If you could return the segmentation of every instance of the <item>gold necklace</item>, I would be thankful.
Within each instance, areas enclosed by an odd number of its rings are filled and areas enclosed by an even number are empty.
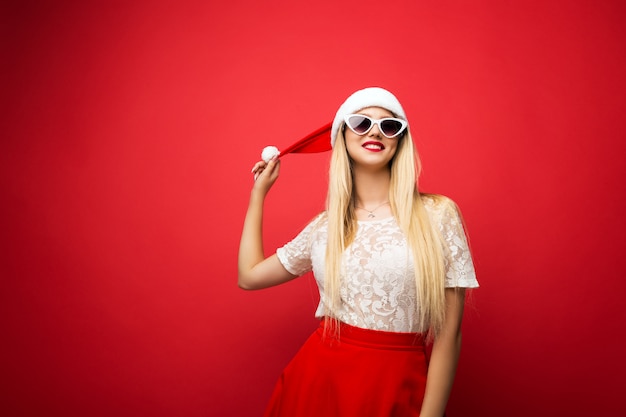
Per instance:
[[[376,210],[383,206],[387,204],[389,204],[388,200],[387,202],[385,202],[371,210],[361,207],[360,207],[355,204],[355,208],[361,209],[366,211],[369,213],[367,217],[370,218],[374,218],[376,217],[374,213]]]

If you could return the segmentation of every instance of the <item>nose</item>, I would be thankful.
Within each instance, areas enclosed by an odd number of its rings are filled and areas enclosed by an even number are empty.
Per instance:
[[[368,136],[373,136],[382,137],[382,135],[379,129],[379,125],[376,123],[374,123],[374,124],[368,133]]]

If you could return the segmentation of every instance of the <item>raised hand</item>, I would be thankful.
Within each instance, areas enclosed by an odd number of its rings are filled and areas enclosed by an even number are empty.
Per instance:
[[[279,176],[280,170],[280,161],[277,157],[273,157],[269,162],[259,161],[253,167],[251,172],[254,176],[255,182],[253,189],[260,190],[263,194],[267,193]]]

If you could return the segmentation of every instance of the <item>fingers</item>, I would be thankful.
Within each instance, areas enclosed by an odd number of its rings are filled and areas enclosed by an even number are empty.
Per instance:
[[[270,160],[269,162],[259,161],[252,168],[251,172],[254,176],[255,181],[266,171],[266,176],[270,176],[274,181],[278,174],[280,165],[279,160],[275,157]]]
[[[267,169],[270,180],[273,183],[278,178],[280,171],[280,162],[277,158],[270,161],[270,164]]]
[[[263,161],[258,161],[253,167],[251,171],[251,172],[254,176],[254,180],[256,181],[257,179],[266,168],[267,167],[267,163]]]
[[[262,161],[260,161],[255,164],[252,169],[251,172],[254,176],[254,177],[255,182],[262,171],[263,171],[265,167],[265,163]]]

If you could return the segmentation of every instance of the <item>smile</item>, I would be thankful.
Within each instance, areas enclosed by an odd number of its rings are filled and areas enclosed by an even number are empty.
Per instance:
[[[362,147],[368,150],[377,152],[381,151],[385,149],[384,145],[380,142],[368,141],[362,145]]]

